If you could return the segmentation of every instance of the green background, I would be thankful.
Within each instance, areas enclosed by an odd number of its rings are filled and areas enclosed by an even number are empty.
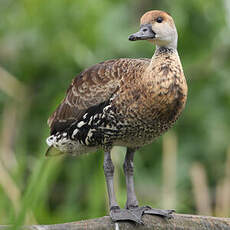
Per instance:
[[[149,42],[128,42],[128,36],[139,29],[139,19],[143,13],[154,8],[168,11],[174,18],[179,35],[178,50],[183,66],[189,89],[186,108],[181,117],[172,130],[152,144],[141,148],[135,156],[135,185],[138,199],[141,205],[147,204],[159,208],[175,208],[177,212],[207,215],[226,216],[230,215],[230,143],[230,0],[115,0],[0,0],[0,162],[0,224],[44,224],[59,223],[97,217],[108,214],[107,196],[103,170],[103,153],[99,151],[76,158],[68,157],[45,158],[44,154],[47,148],[45,140],[49,134],[47,119],[61,101],[72,78],[85,68],[104,60],[125,57],[137,58],[142,57],[151,58],[155,49]],[[116,169],[115,182],[118,200],[122,208],[126,200],[125,182],[122,167],[125,148],[116,148],[113,152],[113,158]]]

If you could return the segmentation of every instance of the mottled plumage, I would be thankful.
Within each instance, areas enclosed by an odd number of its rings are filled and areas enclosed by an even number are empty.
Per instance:
[[[95,65],[81,73],[73,80],[65,98],[61,104],[50,118],[48,122],[51,129],[51,137],[48,142],[56,147],[61,146],[60,151],[74,154],[80,154],[89,150],[84,146],[97,147],[101,147],[114,144],[132,147],[138,147],[150,142],[169,128],[175,122],[185,105],[187,90],[186,83],[183,72],[177,52],[171,49],[161,48],[155,54],[152,59],[123,59],[111,60]],[[51,142],[52,138],[58,141]],[[95,150],[96,148],[88,149]]]
[[[113,145],[128,146],[128,151],[124,168],[127,178],[131,175],[128,170],[133,167],[128,163],[133,161],[133,154],[135,149],[153,141],[157,137],[170,128],[178,118],[185,106],[187,95],[187,87],[181,63],[176,49],[177,43],[177,33],[173,20],[169,14],[161,11],[149,11],[141,19],[141,24],[140,31],[130,36],[128,40],[147,40],[155,44],[157,47],[152,59],[138,59],[122,58],[114,60],[109,60],[95,65],[85,70],[76,77],[72,82],[63,101],[49,119],[48,123],[51,130],[51,135],[47,140],[49,147],[47,154],[49,155],[61,153],[65,153],[77,155],[95,150],[102,147],[108,153]],[[113,169],[109,155],[105,155],[104,168],[108,186],[110,205],[111,211],[114,207],[118,207],[115,200],[115,196],[109,175],[113,175]],[[133,188],[132,179],[127,179],[127,187],[131,194],[128,193],[127,208],[137,206],[137,202]]]

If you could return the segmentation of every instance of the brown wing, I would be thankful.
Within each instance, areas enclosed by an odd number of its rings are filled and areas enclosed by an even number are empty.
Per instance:
[[[136,66],[137,67],[144,64],[150,60],[146,59],[117,59],[103,62],[95,65],[87,69],[74,78],[70,86],[67,91],[66,96],[62,102],[48,120],[48,124],[51,130],[51,134],[52,134],[58,131],[61,131],[70,125],[74,121],[80,119],[88,108],[98,105],[103,102],[108,100],[116,91],[119,87],[120,81],[125,75],[130,74],[130,67]],[[133,62],[139,65],[133,65],[132,61]]]

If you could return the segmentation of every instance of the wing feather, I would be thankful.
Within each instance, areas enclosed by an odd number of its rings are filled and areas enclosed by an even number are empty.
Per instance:
[[[107,100],[114,94],[119,87],[121,79],[126,75],[131,74],[127,72],[131,72],[130,67],[135,61],[136,67],[140,68],[140,65],[145,65],[149,63],[149,59],[115,59],[113,60],[109,60],[95,65],[87,69],[74,78],[72,82],[67,91],[66,95],[64,99],[48,120],[48,124],[51,130],[51,134],[62,131],[72,123],[77,120],[79,120],[90,107],[98,105]]]

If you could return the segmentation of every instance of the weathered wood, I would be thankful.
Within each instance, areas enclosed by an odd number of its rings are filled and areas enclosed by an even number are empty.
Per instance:
[[[163,230],[208,230],[212,229],[217,230],[230,230],[230,218],[222,218],[203,216],[190,215],[178,214],[174,214],[172,219],[164,219],[160,217],[151,215],[144,215],[143,219],[144,223],[143,225],[136,224],[128,222],[123,222],[113,223],[110,218],[107,216],[95,219],[86,220],[75,222],[61,224],[47,225],[39,225],[27,226],[20,228],[23,230],[132,230],[130,229],[139,230],[148,230],[152,229]],[[0,230],[4,230],[9,229],[9,226],[0,226]]]

